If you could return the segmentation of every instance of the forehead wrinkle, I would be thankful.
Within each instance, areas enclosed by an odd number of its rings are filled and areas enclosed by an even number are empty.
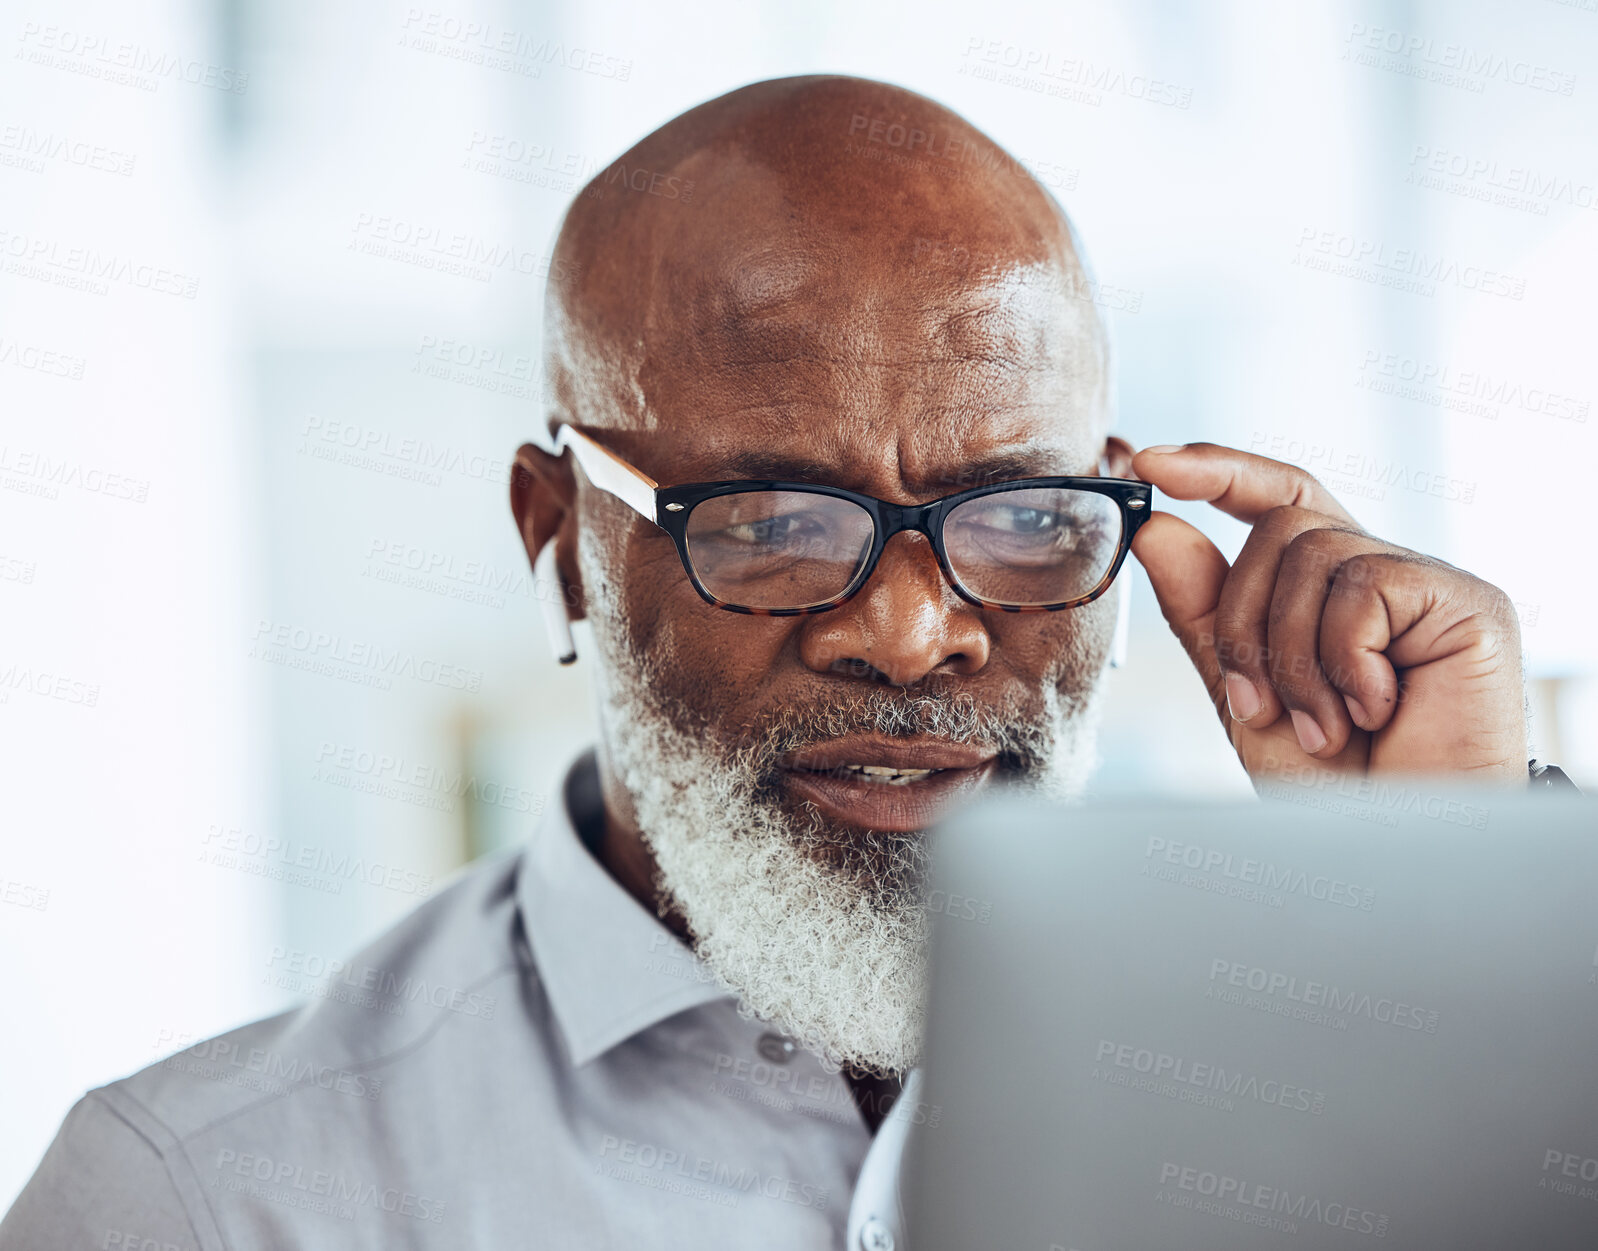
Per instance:
[[[707,354],[717,367],[767,367],[798,362],[901,370],[953,364],[994,365],[1008,373],[1032,373],[1056,367],[1054,343],[1069,336],[1046,320],[1018,312],[1002,297],[985,297],[982,304],[949,309],[946,302],[899,315],[893,308],[869,315],[869,331],[847,315],[832,323],[823,318],[731,318],[716,325],[709,337],[717,346]],[[901,335],[910,338],[899,351],[890,350]]]
[[[1065,310],[1053,296],[1062,275],[1049,265],[1023,264],[985,275],[981,282],[973,285],[955,309],[943,311],[934,331],[939,341],[969,358],[1002,361],[1018,372],[1055,367],[1055,359],[1071,348],[1071,332],[1063,325]]]

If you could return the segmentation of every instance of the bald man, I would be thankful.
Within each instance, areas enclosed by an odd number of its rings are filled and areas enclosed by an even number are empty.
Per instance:
[[[530,847],[476,864],[387,936],[337,968],[314,1004],[206,1042],[83,1097],[0,1231],[0,1248],[627,1247],[891,1248],[902,1244],[895,1181],[904,1133],[939,1117],[917,1097],[927,929],[924,829],[951,805],[1001,780],[1069,798],[1087,778],[1124,559],[1136,555],[1249,776],[1445,772],[1525,788],[1526,731],[1517,620],[1504,593],[1458,569],[1368,535],[1319,483],[1296,468],[1208,443],[1133,450],[1114,434],[1106,335],[1078,240],[1058,203],[986,137],[934,102],[880,83],[799,77],[749,86],[687,112],[641,142],[577,197],[561,231],[546,312],[549,439],[519,449],[510,502],[530,560],[549,581],[556,650],[571,659],[569,620],[589,621],[602,736],[570,769],[562,798]],[[1183,520],[1153,511],[1149,484],[1180,500],[1204,500],[1253,527],[1235,564]]]

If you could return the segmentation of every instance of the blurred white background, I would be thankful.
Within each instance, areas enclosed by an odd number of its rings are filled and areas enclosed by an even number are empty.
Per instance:
[[[1069,208],[1087,244],[1116,333],[1122,432],[1137,445],[1210,439],[1299,461],[1324,476],[1372,531],[1497,581],[1520,606],[1540,752],[1598,787],[1598,662],[1590,500],[1598,371],[1592,293],[1598,286],[1598,6],[1591,0],[1270,4],[841,2],[700,4],[251,0],[7,3],[0,4],[0,995],[0,1208],[10,1203],[75,1097],[189,1042],[290,1004],[300,986],[277,977],[287,951],[339,957],[398,918],[464,860],[529,832],[557,775],[590,733],[587,671],[551,662],[505,497],[513,449],[538,428],[542,260],[573,192],[639,137],[689,106],[754,79],[826,70],[887,79],[943,100],[1026,162]],[[1248,791],[1200,689],[1139,578],[1129,667],[1115,674],[1097,788],[1213,795]],[[445,265],[453,236],[505,263],[462,275]],[[1240,525],[1182,506],[1232,553]]]

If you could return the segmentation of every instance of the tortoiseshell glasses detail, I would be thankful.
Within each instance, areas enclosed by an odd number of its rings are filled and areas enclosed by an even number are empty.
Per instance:
[[[663,487],[572,426],[563,424],[556,432],[555,453],[570,447],[590,482],[625,502],[672,537],[690,582],[704,600],[727,611],[784,617],[824,612],[847,601],[868,581],[889,539],[906,529],[921,532],[930,542],[945,578],[960,597],[979,607],[1008,612],[1050,612],[1082,606],[1101,596],[1119,572],[1136,532],[1151,511],[1152,487],[1147,483],[1100,477],[1038,477],[973,487],[921,505],[901,505],[837,487],[782,481],[724,481]]]

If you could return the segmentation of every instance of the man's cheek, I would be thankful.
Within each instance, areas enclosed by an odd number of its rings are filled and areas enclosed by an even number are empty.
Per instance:
[[[1078,608],[1038,614],[1008,614],[992,628],[995,648],[988,664],[998,663],[1040,690],[1053,687],[1068,695],[1086,694],[1094,688],[1106,666],[1114,630],[1116,605],[1114,588],[1094,602]]]
[[[677,693],[699,711],[715,714],[721,724],[767,724],[780,709],[761,693],[790,686],[793,673],[800,668],[794,636],[803,617],[768,617],[732,613],[707,604],[689,587],[687,596],[663,597],[656,609],[654,640],[659,656],[667,659]]]

